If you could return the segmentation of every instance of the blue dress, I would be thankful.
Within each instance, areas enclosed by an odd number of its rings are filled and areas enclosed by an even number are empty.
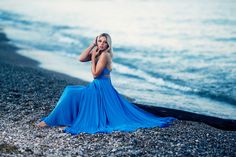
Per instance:
[[[76,135],[82,132],[94,134],[100,132],[105,133],[109,133],[113,131],[133,131],[139,128],[161,127],[167,127],[176,118],[170,117],[158,117],[150,113],[145,111],[133,104],[129,102],[126,98],[119,94],[113,86],[110,77],[107,77],[110,73],[109,69],[104,68],[101,74],[96,78],[92,82],[86,86],[72,85],[66,87],[63,92],[53,111],[45,118],[41,118],[47,125],[52,126],[68,126],[63,130],[67,133]]]

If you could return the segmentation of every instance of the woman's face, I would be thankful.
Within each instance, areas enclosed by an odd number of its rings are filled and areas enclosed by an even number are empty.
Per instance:
[[[108,45],[106,37],[102,36],[101,36],[98,40],[97,44],[99,49],[102,50],[104,50],[108,48]]]

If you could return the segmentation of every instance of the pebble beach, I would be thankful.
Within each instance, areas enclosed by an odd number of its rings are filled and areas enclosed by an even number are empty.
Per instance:
[[[183,120],[180,119],[173,122],[171,126],[164,128],[139,129],[133,132],[114,132],[110,134],[105,134],[101,133],[95,134],[88,134],[84,133],[74,136],[63,132],[64,127],[56,127],[38,128],[36,125],[42,117],[48,114],[53,109],[64,89],[68,85],[85,85],[89,83],[66,75],[43,69],[38,67],[39,63],[33,60],[20,56],[17,52],[18,48],[10,43],[10,41],[2,31],[0,34],[0,118],[0,156],[215,156],[236,156],[236,131],[230,130],[224,130],[211,126],[199,121]]]

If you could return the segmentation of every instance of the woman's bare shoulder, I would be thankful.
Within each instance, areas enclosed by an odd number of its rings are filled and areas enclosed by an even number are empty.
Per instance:
[[[112,58],[111,54],[109,52],[105,52],[106,58],[107,56],[110,60]]]
[[[111,54],[107,52],[104,52],[100,55],[103,57],[107,59],[111,59]]]

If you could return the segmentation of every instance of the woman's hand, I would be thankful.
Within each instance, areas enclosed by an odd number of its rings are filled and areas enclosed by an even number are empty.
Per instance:
[[[101,54],[104,53],[108,52],[110,49],[110,47],[108,47],[108,48],[104,50],[98,49],[97,51],[95,50],[91,52],[91,60],[94,61],[95,61],[96,56]]]
[[[95,59],[99,51],[97,53],[96,50],[94,50],[93,52],[92,50],[91,57],[92,62],[95,62]]]
[[[96,37],[93,41],[93,45],[96,46],[97,46],[97,42],[98,36],[96,36]]]

